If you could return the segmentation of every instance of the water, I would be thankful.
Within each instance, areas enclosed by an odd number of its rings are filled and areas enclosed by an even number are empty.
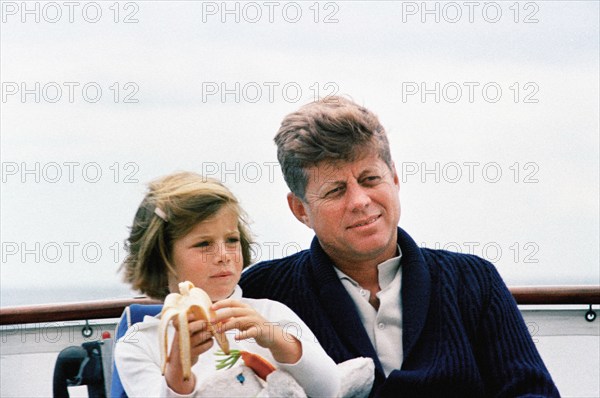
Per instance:
[[[88,301],[130,298],[141,295],[131,290],[126,285],[116,285],[114,286],[95,286],[91,288],[88,286],[64,286],[27,288],[19,287],[9,287],[3,286],[0,292],[0,306],[4,307],[26,305],[58,303]]]

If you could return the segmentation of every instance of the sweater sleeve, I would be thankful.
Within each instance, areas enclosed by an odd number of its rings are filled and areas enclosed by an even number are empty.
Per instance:
[[[477,355],[481,374],[484,380],[486,388],[486,396],[493,397],[560,397],[558,391],[537,350],[514,299],[493,265],[485,261],[485,270],[489,277],[487,304],[484,308],[480,318]]]

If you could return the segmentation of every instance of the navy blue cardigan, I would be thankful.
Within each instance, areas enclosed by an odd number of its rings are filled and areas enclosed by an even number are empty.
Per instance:
[[[243,273],[240,283],[245,297],[273,299],[284,303],[294,310],[313,331],[326,351],[338,363],[359,356],[374,358],[376,368],[375,382],[370,396],[385,397],[514,397],[518,396],[559,397],[558,392],[533,342],[512,296],[492,264],[476,256],[419,248],[407,233],[398,227],[398,243],[401,247],[402,287],[399,296],[402,304],[403,352],[404,357],[401,369],[394,370],[386,379],[376,353],[359,318],[353,302],[334,271],[332,262],[322,249],[315,236],[311,248],[282,259],[262,262],[251,267]]]

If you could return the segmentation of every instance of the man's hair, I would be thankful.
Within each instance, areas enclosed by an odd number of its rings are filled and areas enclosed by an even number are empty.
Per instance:
[[[137,290],[153,298],[164,299],[168,293],[169,275],[177,276],[176,268],[172,261],[172,249],[174,241],[184,236],[199,223],[213,216],[226,205],[237,214],[244,268],[251,264],[251,238],[245,219],[245,215],[236,198],[221,182],[190,172],[179,172],[158,179],[150,183],[147,192],[136,213],[129,237],[124,244],[128,253],[121,267],[124,271],[124,280]]]
[[[350,100],[340,96],[329,96],[302,106],[299,110],[286,116],[282,122],[281,126],[274,139],[277,146],[277,154],[284,178],[290,190],[298,197],[304,200],[308,177],[307,169],[322,162],[345,162],[354,161],[374,152],[392,169],[392,163],[389,143],[384,129],[374,113]]]

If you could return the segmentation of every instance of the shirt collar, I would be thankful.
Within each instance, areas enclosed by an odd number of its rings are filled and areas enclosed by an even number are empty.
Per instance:
[[[386,287],[392,282],[398,271],[400,267],[400,261],[402,256],[402,252],[399,245],[397,247],[398,251],[398,255],[387,260],[377,265],[378,271],[378,275],[379,285],[382,290]],[[340,280],[344,279],[350,281],[355,287],[360,285],[354,280],[334,265],[334,269],[338,276]]]
[[[400,262],[402,255],[400,247],[398,245],[398,255],[395,257],[389,259],[378,265],[378,271],[379,285],[382,290],[388,286],[394,279],[400,267]]]
[[[242,292],[243,294],[241,287],[238,285],[236,285],[234,290],[233,292],[228,298],[240,300],[242,297]]]

